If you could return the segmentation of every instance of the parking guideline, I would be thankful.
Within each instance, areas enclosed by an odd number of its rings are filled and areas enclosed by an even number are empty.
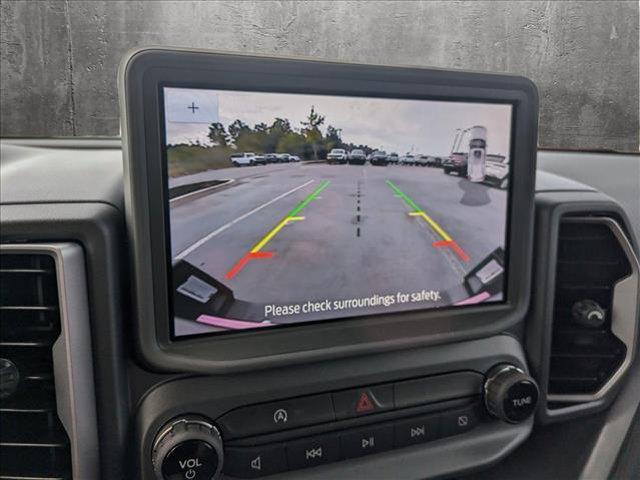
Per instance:
[[[233,266],[226,275],[226,279],[231,279],[237,275],[246,265],[251,259],[258,259],[271,258],[275,255],[271,252],[265,252],[261,250],[279,233],[282,228],[291,223],[305,220],[305,216],[297,215],[301,212],[329,185],[330,181],[324,180],[317,189],[303,200],[293,209],[273,228],[246,254]]]
[[[255,253],[259,251],[285,226],[289,223],[296,221],[300,221],[305,219],[305,217],[296,215],[299,213],[312,201],[329,185],[330,181],[326,180],[321,183],[321,184],[315,191],[298,204],[294,209],[289,212],[289,214],[261,240],[251,249],[251,253]]]
[[[329,180],[324,180],[321,184],[314,192],[305,199],[296,207],[288,214],[288,217],[292,217],[296,215],[305,208],[312,201],[317,198],[318,195],[328,186],[330,182]]]
[[[435,248],[446,247],[450,247],[465,262],[469,261],[469,256],[450,236],[442,227],[421,208],[405,193],[401,190],[390,180],[386,180],[386,184],[410,207],[414,210],[409,212],[409,216],[420,217],[424,219],[440,236],[444,240],[432,243]]]
[[[295,221],[300,221],[306,218],[301,216],[297,217],[289,217],[289,216],[284,219],[275,227],[257,244],[249,251],[252,253],[256,253],[260,251],[281,229],[289,223]]]

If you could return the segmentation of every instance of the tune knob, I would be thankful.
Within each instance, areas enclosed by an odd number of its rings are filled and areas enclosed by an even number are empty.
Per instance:
[[[152,459],[155,475],[158,480],[211,480],[219,478],[222,470],[223,458],[223,446],[222,439],[217,429],[209,419],[197,416],[184,416],[173,420],[163,427],[156,437],[153,448]]]
[[[486,407],[490,414],[509,423],[520,423],[532,415],[536,408],[539,395],[539,390],[535,380],[518,367],[510,364],[498,364],[487,373],[484,389]]]

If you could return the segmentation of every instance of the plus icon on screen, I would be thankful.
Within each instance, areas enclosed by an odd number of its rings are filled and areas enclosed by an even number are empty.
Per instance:
[[[193,110],[192,111],[192,113],[195,114],[195,110],[199,109],[199,107],[194,104],[196,103],[192,102],[192,104],[186,108]]]

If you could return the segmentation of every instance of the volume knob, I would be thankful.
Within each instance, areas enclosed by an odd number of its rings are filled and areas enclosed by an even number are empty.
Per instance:
[[[499,364],[491,369],[486,376],[484,391],[485,395],[485,406],[490,414],[509,423],[519,423],[530,417],[536,409],[539,395],[539,390],[535,380],[518,367],[510,364]]]
[[[156,437],[153,448],[152,461],[157,480],[213,480],[219,478],[221,474],[223,461],[223,448],[222,439],[217,429],[210,420],[199,416],[184,416],[171,421],[162,428]]]

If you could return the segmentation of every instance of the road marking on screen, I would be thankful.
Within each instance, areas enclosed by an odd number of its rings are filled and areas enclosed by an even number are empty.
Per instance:
[[[235,179],[228,179],[219,184],[207,187],[184,194],[177,197],[171,198],[169,201],[170,205],[173,202],[187,198],[195,195],[200,194],[226,186],[227,186],[236,181]]]
[[[314,182],[314,180],[309,180],[303,184],[292,189],[280,195],[240,216],[228,223],[211,232],[190,246],[180,252],[174,257],[174,261],[180,260],[187,256],[208,241],[226,230],[235,224],[243,220],[283,198],[305,187]]]
[[[459,256],[461,260],[468,262],[470,258],[466,252],[462,249],[440,225],[421,208],[406,194],[397,187],[394,183],[389,180],[386,180],[387,185],[393,190],[396,195],[403,199],[406,204],[414,210],[409,212],[409,216],[418,217],[423,218],[442,239],[443,240],[432,243],[435,248],[449,247]]]
[[[251,260],[256,259],[272,258],[276,253],[262,251],[263,248],[288,224],[305,220],[304,216],[298,214],[305,209],[313,200],[317,199],[319,194],[329,185],[329,181],[325,180],[312,193],[303,200],[293,209],[273,228],[246,254],[226,273],[226,279],[233,279]]]
[[[289,223],[296,221],[304,220],[305,217],[286,217],[275,227],[257,244],[252,248],[250,253],[256,253],[262,249],[273,237],[275,237],[280,230]]]

